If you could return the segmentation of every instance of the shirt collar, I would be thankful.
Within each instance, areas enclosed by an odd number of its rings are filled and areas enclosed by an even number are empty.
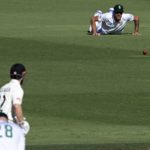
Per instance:
[[[11,82],[15,83],[20,84],[20,81],[15,79],[11,79]]]

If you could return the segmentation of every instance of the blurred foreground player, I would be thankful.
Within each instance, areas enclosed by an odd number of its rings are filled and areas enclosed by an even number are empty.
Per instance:
[[[0,113],[0,150],[25,150],[25,140],[24,133],[23,129],[16,124],[12,122],[8,122],[8,118],[6,114],[1,112]]]

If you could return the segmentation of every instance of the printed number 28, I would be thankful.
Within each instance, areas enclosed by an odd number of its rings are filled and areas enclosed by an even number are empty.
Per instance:
[[[8,125],[6,125],[5,124],[4,129],[5,134],[4,135],[9,138],[12,138],[13,136],[13,131],[12,133],[13,129],[12,126]],[[0,126],[0,133],[2,132],[2,126]],[[4,137],[0,134],[0,138]]]

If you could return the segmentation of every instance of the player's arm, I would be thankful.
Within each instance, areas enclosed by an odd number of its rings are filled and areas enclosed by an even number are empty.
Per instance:
[[[13,107],[14,107],[14,111],[16,119],[16,123],[22,128],[23,128],[25,134],[27,134],[28,133],[30,129],[30,125],[29,124],[25,119],[23,115],[23,113],[22,106],[19,104],[14,104]]]
[[[133,19],[134,23],[134,30],[133,35],[136,35],[134,36],[139,35],[139,16],[134,16],[134,21]]]
[[[24,121],[23,112],[21,104],[14,104],[13,106],[14,110],[13,108],[15,116],[17,120],[16,119],[17,123],[22,123]]]
[[[96,26],[96,21],[100,20],[99,19],[99,16],[93,16],[91,19],[92,35],[95,36],[99,36],[101,34],[97,33]]]

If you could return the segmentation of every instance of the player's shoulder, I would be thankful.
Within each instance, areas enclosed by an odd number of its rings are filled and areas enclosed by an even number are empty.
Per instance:
[[[10,86],[10,82],[7,83],[5,83],[2,87],[1,85],[0,92],[8,92],[6,91],[10,90],[11,84]]]
[[[0,92],[13,92],[17,91],[17,94],[18,92],[23,93],[23,90],[21,86],[17,80],[16,81],[14,80],[10,80],[9,82],[5,84],[0,88]]]
[[[123,13],[122,16],[123,18],[127,18],[135,16],[134,15],[130,13]]]
[[[107,12],[102,14],[102,18],[105,20],[111,20],[113,17],[113,13],[111,12]]]
[[[22,93],[23,90],[18,80],[12,79],[10,82],[9,81],[10,85],[13,90],[17,90],[18,92],[21,91]]]
[[[5,124],[12,127],[16,130],[17,130],[21,132],[23,132],[23,129],[17,124],[13,122],[8,122]]]
[[[104,13],[103,14],[103,15],[108,16],[109,16],[113,13],[111,12],[106,12]]]
[[[12,122],[0,121],[0,125],[7,126],[9,126],[13,127],[18,128],[17,124],[16,124]]]

